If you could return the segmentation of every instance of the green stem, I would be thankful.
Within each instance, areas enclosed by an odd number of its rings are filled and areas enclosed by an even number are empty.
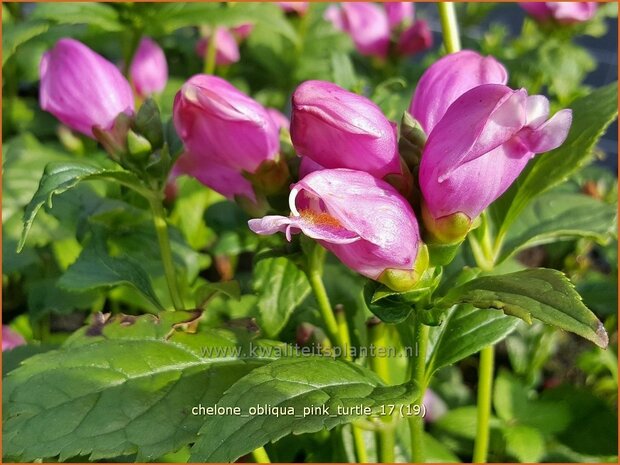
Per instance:
[[[415,318],[415,345],[416,353],[411,360],[411,378],[419,390],[419,394],[412,405],[421,405],[426,387],[426,376],[425,365],[428,342],[429,327],[423,324],[419,318]],[[424,463],[425,459],[425,455],[423,438],[424,428],[424,421],[421,414],[410,416],[408,420],[410,429],[411,455],[411,462],[416,463]]]
[[[252,455],[256,463],[271,463],[270,459],[264,447],[259,447],[252,452]]]
[[[211,34],[208,40],[208,45],[204,63],[204,73],[210,75],[214,73],[216,65],[216,55],[217,47],[216,29],[214,29]]]
[[[181,310],[184,308],[183,301],[180,296],[173,260],[172,252],[170,246],[170,240],[166,221],[166,217],[164,209],[159,198],[151,196],[149,200],[160,250],[164,271],[167,282],[170,295],[173,305],[176,310]]]
[[[319,271],[313,269],[308,272],[308,278],[313,292],[319,307],[324,324],[331,340],[336,344],[343,349],[344,341],[342,341],[337,322]]]
[[[338,313],[338,319],[336,318],[330,302],[321,276],[326,252],[320,245],[314,244],[311,251],[308,255],[308,268],[307,275],[328,333],[329,339],[339,346],[343,352],[345,360],[351,360],[350,353],[350,337],[345,315],[343,311]],[[360,429],[356,426],[352,424],[352,433],[354,445],[359,463],[367,463],[367,455],[363,435]]]
[[[480,355],[477,407],[477,432],[474,446],[473,459],[473,463],[486,463],[487,459],[489,440],[489,424],[491,405],[494,362],[494,350],[493,346],[488,346],[481,350]]]
[[[384,416],[382,421],[389,426],[377,431],[376,436],[379,463],[393,463],[395,460],[394,452],[396,444],[394,430],[389,425],[392,421],[392,416]],[[377,352],[382,348],[387,348],[387,345],[389,337],[385,323],[378,323],[369,327],[369,334],[370,342]],[[384,356],[379,356],[375,353],[370,359],[370,365],[372,369],[384,382],[389,384],[391,379],[389,369],[388,361],[384,351],[382,350]]]
[[[368,459],[362,429],[357,426],[352,424],[352,433],[356,455],[357,457],[358,463],[368,463]]]
[[[461,48],[458,25],[454,6],[454,2],[439,2],[438,5],[443,34],[444,45],[448,54],[458,52]]]
[[[344,352],[344,359],[350,361],[352,360],[351,353],[351,348],[350,335],[345,312],[341,305],[337,305],[335,309],[335,316],[337,324],[338,330],[338,337],[342,344],[341,348]]]

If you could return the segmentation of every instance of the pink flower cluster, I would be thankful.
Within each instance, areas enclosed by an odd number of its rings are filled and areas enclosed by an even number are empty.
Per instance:
[[[422,238],[430,242],[457,243],[463,240],[474,220],[514,182],[532,157],[562,145],[571,126],[571,110],[562,110],[550,117],[549,101],[541,95],[528,95],[525,89],[510,89],[506,69],[494,59],[468,50],[445,56],[428,68],[416,87],[409,111],[428,135],[419,166],[417,183],[422,199],[412,199],[404,180],[411,179],[410,171],[399,154],[397,128],[371,100],[325,81],[305,81],[293,92],[290,131],[293,146],[301,158],[300,181],[290,186],[290,217],[272,215],[249,221],[250,228],[261,235],[284,231],[287,237],[300,232],[318,241],[352,269],[397,290],[409,289],[418,281],[429,260]],[[280,130],[289,126],[286,117],[274,109],[267,109],[222,78],[198,74],[187,81],[174,98],[173,122],[186,150],[175,166],[175,174],[186,173],[229,198],[258,202],[254,176],[280,163]],[[62,39],[41,60],[40,105],[68,126],[92,138],[92,128],[110,129],[119,113],[133,114],[134,98],[130,84],[113,64],[74,39]],[[165,85],[163,52],[149,39],[144,39],[130,68],[133,87],[141,96],[158,91]],[[387,6],[390,22],[400,24],[404,15],[401,9]],[[422,234],[412,205],[419,205],[424,228]]]
[[[359,52],[364,55],[386,58],[390,52],[392,39],[394,43],[393,49],[399,55],[411,55],[432,47],[432,34],[425,20],[414,20],[414,4],[409,2],[386,2],[380,6],[374,3],[366,2],[344,2],[339,6],[330,6],[325,13],[325,18],[333,23],[334,27],[349,34]]]
[[[395,129],[372,101],[327,82],[307,81],[299,86],[293,95],[291,134],[293,144],[302,161],[301,180],[290,188],[290,217],[272,215],[249,221],[250,228],[261,235],[282,231],[290,241],[292,234],[301,232],[315,239],[351,268],[396,290],[405,290],[416,284],[427,263],[416,216],[408,200],[385,180],[402,170]],[[561,110],[549,119],[549,101],[541,95],[529,96],[524,89],[513,90],[507,86],[507,71],[498,61],[471,51],[463,51],[441,58],[425,72],[416,88],[410,110],[428,135],[421,159],[418,182],[422,195],[422,216],[428,240],[444,243],[461,242],[472,225],[472,221],[511,185],[534,155],[558,147],[566,138],[571,122],[571,110]]]

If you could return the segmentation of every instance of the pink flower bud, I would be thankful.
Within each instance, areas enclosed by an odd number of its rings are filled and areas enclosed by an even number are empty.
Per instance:
[[[524,88],[515,91],[503,85],[488,84],[476,87],[465,93],[452,104],[430,134],[422,155],[419,178],[427,212],[432,217],[430,225],[425,222],[431,231],[442,233],[450,233],[441,229],[445,226],[455,224],[455,215],[465,215],[469,220],[473,220],[512,184],[535,154],[549,151],[561,145],[567,137],[572,118],[571,110],[561,110],[549,119],[549,101],[541,95],[528,96]]]
[[[214,165],[225,166],[240,172],[254,173],[264,161],[275,159],[279,151],[279,132],[278,128],[264,107],[223,79],[207,75],[196,75],[188,80],[177,94],[175,98],[173,113],[174,122],[177,132],[185,145],[186,151],[209,166]]]
[[[397,46],[398,53],[401,55],[413,55],[431,47],[433,42],[433,37],[427,22],[423,20],[418,20],[410,26],[400,35]]]
[[[417,222],[411,206],[389,184],[364,172],[346,169],[328,169],[311,173],[292,187],[289,199],[291,217],[267,216],[249,221],[249,228],[259,234],[271,234],[284,231],[289,241],[292,234],[301,232],[314,239],[337,256],[347,266],[363,275],[399,289],[409,288],[417,281],[422,270],[417,269],[416,262],[421,245]],[[398,282],[390,279],[398,275]]]
[[[414,15],[414,4],[410,2],[387,2],[383,4],[386,11],[388,20],[389,27],[393,30],[402,24],[406,25],[412,22]]]
[[[11,329],[8,325],[2,325],[2,351],[9,350],[22,345],[25,345],[26,343],[25,339],[19,334]]]
[[[66,38],[58,41],[54,47],[43,55],[40,65],[40,104],[42,109],[51,113],[67,126],[90,137],[94,137],[92,131],[93,125],[105,130],[111,129],[116,118],[120,113],[132,114],[134,110],[134,97],[131,87],[115,65],[76,40]]]
[[[295,13],[299,15],[304,15],[307,11],[309,7],[309,2],[299,1],[301,2],[276,2],[281,7],[284,12],[289,13]]]
[[[570,24],[588,21],[595,15],[597,8],[597,2],[523,2],[518,4],[531,16],[540,21],[554,20],[562,24]]]
[[[344,32],[350,35],[359,53],[363,55],[376,56],[382,58],[387,56],[389,46],[390,28],[386,12],[382,8],[375,4],[366,2],[347,2],[341,4],[340,7],[332,6],[327,9],[325,13],[325,19],[331,21],[335,28]]]
[[[236,38],[240,41],[244,40],[250,35],[254,28],[254,23],[243,23],[239,25],[232,27],[231,31]]]
[[[466,50],[448,55],[442,58],[429,67],[421,78],[415,90],[409,111],[420,124],[428,135],[442,117],[450,105],[465,92],[477,86],[484,84],[506,84],[508,77],[506,69],[496,60],[491,57],[484,57],[473,51]]]
[[[141,41],[131,64],[130,73],[131,80],[138,95],[144,98],[156,93],[160,93],[165,88],[168,78],[168,69],[166,59],[163,51],[156,42],[148,38],[143,38]]]
[[[365,97],[349,92],[334,84],[322,81],[306,81],[297,88],[292,97],[291,137],[295,148],[300,156],[307,157],[326,168],[349,168],[367,172],[379,178],[392,174],[401,174],[395,129],[383,114],[377,105]]]
[[[229,65],[239,61],[240,55],[238,45],[234,35],[227,29],[222,27],[221,27],[217,27],[215,33],[215,46],[216,50],[215,63],[219,66]],[[209,43],[210,39],[205,37],[199,40],[196,45],[196,52],[200,57],[205,58],[208,51]]]

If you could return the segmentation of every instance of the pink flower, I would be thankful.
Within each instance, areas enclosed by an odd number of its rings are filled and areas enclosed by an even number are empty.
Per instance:
[[[215,164],[228,167],[238,171],[254,173],[262,162],[275,159],[279,151],[279,130],[265,108],[222,78],[206,75],[196,75],[188,80],[177,94],[175,98],[173,113],[175,127],[188,152],[211,165]]]
[[[93,138],[92,127],[97,126],[104,130],[111,129],[116,118],[120,113],[132,114],[134,110],[134,96],[130,85],[115,65],[76,40],[66,38],[58,41],[54,47],[43,55],[40,65],[40,104],[42,109],[51,113],[63,123],[73,129]]]
[[[402,32],[398,40],[397,50],[400,55],[412,55],[425,50],[431,47],[433,42],[432,33],[426,21],[422,20],[418,20]]]
[[[386,57],[388,53],[390,33],[390,27],[387,16],[384,10],[376,4],[365,2],[348,2],[340,4],[340,7],[332,6],[327,9],[325,13],[325,19],[331,21],[335,28],[344,32],[350,35],[359,53],[363,55],[376,56],[382,58]]]
[[[239,61],[240,55],[238,45],[234,35],[227,29],[223,27],[217,27],[215,33],[215,44],[216,52],[215,63],[219,66],[229,65]],[[209,38],[206,37],[199,40],[196,45],[196,52],[200,57],[205,58],[208,52]]]
[[[243,23],[233,27],[231,31],[238,41],[244,40],[250,35],[254,28],[254,24],[250,23]]]
[[[196,75],[185,83],[175,98],[173,113],[175,127],[185,146],[186,152],[176,163],[174,172],[189,174],[214,190],[231,199],[244,196],[256,203],[256,197],[252,184],[244,175],[256,173],[263,163],[277,158],[279,150],[279,129],[265,108],[221,78],[205,75]]]
[[[364,171],[381,178],[389,174],[401,174],[395,129],[383,114],[377,105],[365,97],[349,92],[334,84],[322,81],[305,81],[295,91],[292,98],[291,137],[295,148],[300,156],[309,158],[326,168],[349,168]]]
[[[572,120],[571,110],[561,110],[549,119],[549,101],[541,95],[528,96],[524,89],[514,90],[500,84],[485,84],[471,89],[456,99],[430,133],[422,155],[419,174],[419,180],[425,203],[425,223],[430,231],[442,233],[442,221],[447,226],[457,216],[472,221],[512,184],[535,154],[546,152],[560,146],[567,136]]]
[[[443,57],[429,67],[421,78],[415,90],[409,111],[420,123],[428,135],[443,116],[450,105],[465,92],[477,86],[484,84],[506,84],[508,77],[506,69],[492,57],[484,57],[473,51],[466,50]]]
[[[390,29],[393,30],[401,25],[409,24],[413,20],[414,14],[414,4],[410,2],[385,2],[383,5],[387,14],[388,21]]]
[[[2,351],[10,350],[16,347],[27,344],[26,343],[25,339],[18,333],[14,331],[7,325],[2,325]]]
[[[154,93],[159,93],[165,88],[168,78],[168,69],[166,59],[163,51],[154,41],[149,38],[143,38],[141,41],[131,64],[130,73],[131,80],[139,96],[143,97],[147,97]]]
[[[289,13],[296,13],[300,15],[304,15],[307,11],[309,7],[309,2],[299,1],[301,2],[276,2],[281,7],[284,12]]]
[[[361,274],[395,288],[408,289],[419,277],[420,269],[415,269],[418,252],[421,247],[417,221],[410,205],[387,183],[363,172],[346,169],[327,169],[311,173],[292,186],[289,201],[292,216],[267,216],[249,221],[249,228],[259,234],[271,234],[282,231],[290,241],[292,234],[301,232],[314,239],[337,256],[344,264]]]
[[[588,21],[595,15],[597,7],[597,2],[523,2],[518,4],[530,15],[540,21],[554,20],[562,24],[569,24]]]

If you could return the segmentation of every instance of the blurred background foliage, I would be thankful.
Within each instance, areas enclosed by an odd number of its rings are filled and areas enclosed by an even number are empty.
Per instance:
[[[218,67],[215,72],[264,104],[288,113],[291,92],[306,79],[328,80],[372,98],[391,120],[399,120],[424,69],[442,55],[440,27],[434,4],[417,4],[416,17],[428,20],[435,35],[435,46],[425,53],[382,63],[357,54],[350,38],[322,18],[328,4],[314,2],[305,16],[287,15],[274,3],[2,3],[3,49],[3,159],[2,242],[3,264],[3,322],[25,337],[29,344],[4,355],[4,373],[24,358],[59,345],[96,311],[133,314],[158,311],[145,295],[152,291],[165,306],[169,304],[155,236],[145,204],[113,185],[96,182],[81,185],[69,195],[60,195],[37,217],[23,252],[16,254],[24,207],[33,196],[46,163],[88,157],[107,163],[106,155],[93,141],[71,133],[37,105],[38,67],[41,55],[61,37],[72,36],[118,64],[131,57],[133,46],[143,34],[152,37],[164,48],[171,73],[166,89],[157,99],[165,120],[169,120],[174,96],[184,81],[205,68],[195,49],[202,28],[254,23],[254,31],[240,47],[241,60],[227,67]],[[617,246],[615,220],[617,194],[615,126],[611,126],[592,163],[531,208],[531,221],[540,222],[553,215],[570,215],[572,206],[598,207],[594,237],[535,243],[503,263],[504,272],[540,265],[565,271],[611,335],[607,351],[539,323],[529,326],[522,323],[497,349],[499,366],[495,386],[490,461],[615,461],[617,450]],[[295,343],[301,323],[320,324],[316,303],[295,261],[254,256],[262,247],[286,247],[281,238],[256,236],[247,229],[247,215],[237,206],[189,178],[181,178],[168,202],[174,258],[186,289],[204,288],[209,297],[208,283],[236,278],[240,284],[240,300],[212,297],[203,324],[213,326],[237,319],[254,317],[268,336]],[[525,16],[515,4],[473,3],[457,5],[464,47],[493,55],[510,69],[510,85],[550,96],[554,111],[599,86],[616,79],[617,3],[602,4],[591,22],[560,28],[539,24]],[[432,386],[447,408],[429,427],[429,461],[470,460],[475,428],[476,359],[471,357],[438,372]],[[324,273],[331,300],[346,307],[354,345],[367,343],[366,319],[371,316],[361,295],[364,281],[331,258]],[[268,448],[273,461],[330,461],[347,459],[347,444],[332,444],[333,436],[318,434],[285,438]],[[103,273],[107,259],[141,264],[150,290],[127,284],[127,277]],[[274,289],[278,281],[298,280],[296,295],[274,295],[271,286],[259,286],[268,279]],[[408,460],[407,431],[398,434],[399,459]],[[452,265],[454,272],[473,262],[467,249]],[[390,361],[396,383],[402,368],[396,358]],[[186,450],[160,460],[187,460]],[[277,318],[262,310],[276,301]],[[605,62],[607,52],[616,62]],[[285,140],[282,149],[292,150]]]

